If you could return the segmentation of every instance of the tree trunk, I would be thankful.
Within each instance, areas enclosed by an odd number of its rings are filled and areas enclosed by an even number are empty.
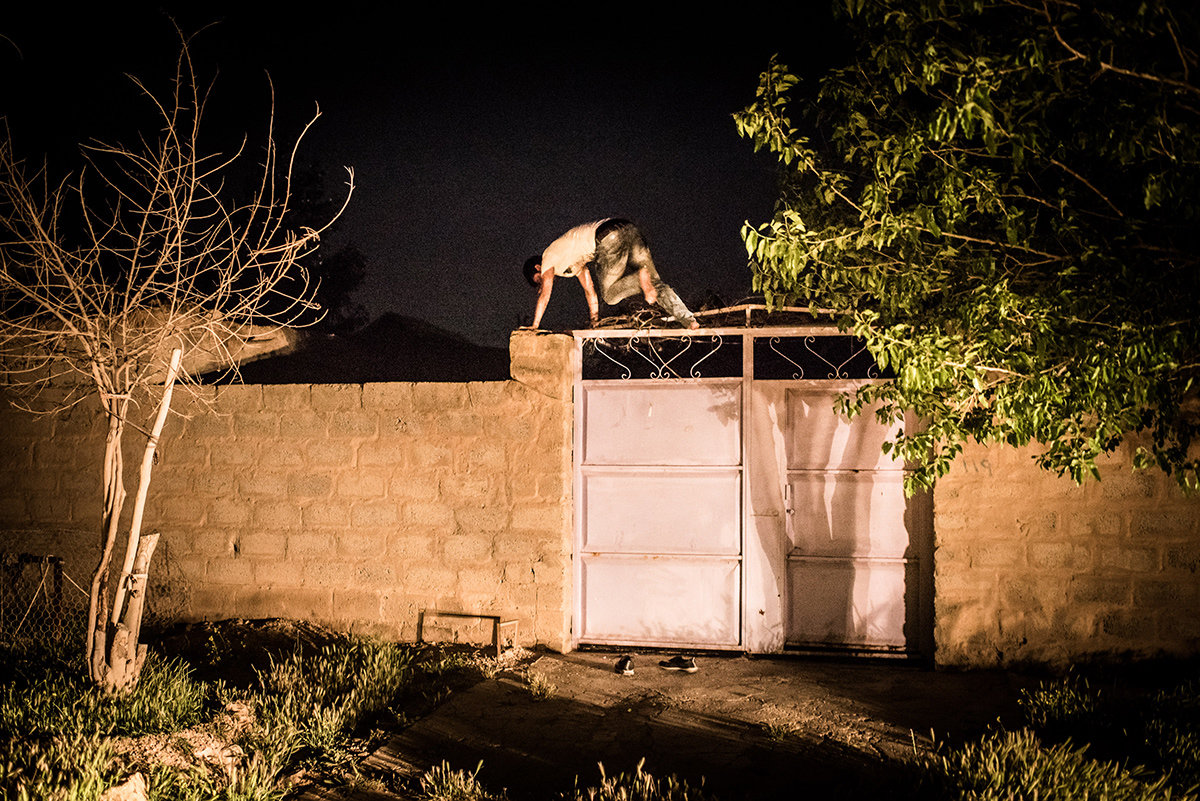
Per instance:
[[[148,579],[148,570],[151,558],[159,540],[159,532],[139,537],[131,572],[126,574],[124,583],[128,584],[127,603],[119,621],[113,626],[113,634],[108,663],[108,672],[104,684],[107,689],[118,691],[134,685],[137,681],[146,656],[146,646],[139,644],[140,630]]]
[[[111,417],[109,442],[106,446],[106,481],[111,480],[108,469],[111,461],[115,462],[118,490],[111,496],[121,502],[112,510],[108,507],[109,494],[106,483],[105,508],[107,537],[99,565],[93,578],[92,599],[89,609],[89,638],[88,647],[91,679],[109,690],[115,691],[130,687],[137,682],[145,656],[145,647],[138,644],[144,606],[150,560],[157,545],[159,533],[141,536],[141,528],[157,447],[170,406],[174,385],[180,369],[182,351],[176,348],[172,354],[156,418],[144,449],[123,566],[117,585],[110,620],[106,612],[108,568],[117,531],[117,524],[125,496],[120,469],[122,465],[120,436],[123,430],[123,418],[117,425],[115,453],[112,444],[114,430]]]
[[[180,368],[182,353],[181,349],[174,349],[164,383],[163,393],[154,423],[143,452],[125,557],[122,569],[121,579],[118,583],[112,611],[112,624],[118,624],[122,616],[128,578],[135,559],[153,467],[156,460],[157,445],[169,411],[174,387]]]
[[[122,440],[128,401],[106,398],[103,403],[108,418],[108,429],[103,466],[103,483],[104,491],[101,526],[100,556],[91,580],[86,636],[86,652],[90,679],[100,685],[105,681],[107,674],[107,632],[108,570],[126,494],[124,490]]]

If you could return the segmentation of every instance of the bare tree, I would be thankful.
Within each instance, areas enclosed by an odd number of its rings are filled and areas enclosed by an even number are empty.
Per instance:
[[[236,372],[238,356],[252,336],[317,321],[316,286],[296,260],[316,247],[322,228],[287,228],[295,147],[280,154],[273,139],[273,100],[263,156],[251,169],[252,183],[240,195],[230,187],[247,160],[245,143],[231,155],[204,151],[199,138],[209,88],[199,86],[187,40],[183,36],[171,90],[157,95],[135,78],[132,82],[154,110],[158,126],[133,146],[92,143],[84,146],[85,168],[75,177],[54,183],[45,166],[32,171],[15,155],[7,125],[0,133],[0,374],[10,401],[34,413],[58,412],[96,398],[107,420],[99,559],[91,580],[86,646],[90,678],[116,690],[136,682],[146,650],[138,642],[148,567],[159,535],[141,533],[156,447],[170,409],[173,390],[194,388],[192,373],[218,364]],[[122,442],[130,429],[145,439],[118,581],[109,581],[126,499]],[[353,189],[353,173],[348,170],[346,201]],[[319,115],[319,110],[298,136],[296,145]]]

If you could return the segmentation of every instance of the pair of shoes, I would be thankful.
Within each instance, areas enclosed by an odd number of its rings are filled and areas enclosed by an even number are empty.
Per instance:
[[[623,655],[617,662],[614,669],[614,672],[620,675],[630,676],[634,674],[633,660],[631,655]]]
[[[659,666],[666,670],[690,673],[696,672],[698,668],[693,657],[676,656],[668,660],[663,660],[659,662]]]

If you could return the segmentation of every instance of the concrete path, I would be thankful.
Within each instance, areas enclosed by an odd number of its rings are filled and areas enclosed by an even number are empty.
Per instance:
[[[600,762],[609,774],[632,770],[643,757],[646,770],[657,776],[673,774],[694,784],[704,777],[704,787],[724,801],[777,797],[856,797],[868,781],[877,791],[881,773],[896,770],[917,742],[927,744],[933,731],[939,740],[967,738],[979,733],[999,718],[1015,724],[1020,680],[1005,672],[936,672],[902,663],[701,656],[696,674],[671,673],[658,668],[659,654],[635,654],[635,675],[627,677],[612,673],[618,654],[582,652],[541,656],[521,673],[506,673],[454,695],[434,713],[399,733],[367,759],[364,768],[415,775],[446,760],[451,767],[471,771],[482,760],[479,780],[492,790],[506,789],[511,800],[551,799],[570,792],[578,775],[581,788],[598,782]],[[535,673],[557,687],[550,698],[535,701],[526,682]],[[358,801],[391,798],[385,795],[359,794]]]

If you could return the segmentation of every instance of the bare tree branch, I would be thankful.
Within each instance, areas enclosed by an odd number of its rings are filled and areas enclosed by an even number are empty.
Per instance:
[[[118,595],[109,613],[105,590],[126,494],[123,481],[123,435],[131,429],[147,436],[143,461],[151,455],[167,414],[177,369],[179,390],[195,393],[197,375],[215,369],[236,371],[237,359],[252,337],[319,321],[315,284],[297,260],[318,245],[320,236],[345,208],[345,202],[321,229],[289,226],[292,175],[298,146],[320,114],[316,111],[282,161],[274,139],[274,93],[272,87],[263,162],[247,165],[245,139],[232,154],[205,151],[201,143],[202,118],[212,85],[201,87],[189,52],[190,39],[180,35],[180,52],[170,90],[158,96],[136,77],[131,82],[153,111],[154,136],[140,136],[134,145],[95,141],[84,146],[85,169],[73,180],[51,183],[45,163],[33,171],[16,156],[7,126],[0,128],[0,389],[18,407],[58,412],[95,397],[110,426],[103,465],[104,503],[100,524],[101,556],[93,576],[88,629],[88,657],[94,681],[131,679],[113,638],[115,629],[138,630],[122,621],[124,595]],[[138,539],[149,471],[143,467],[123,571],[126,575]],[[249,167],[252,180],[244,196],[230,191],[232,171]],[[154,424],[138,419],[138,408],[158,410]],[[350,171],[346,200],[354,189]]]
[[[1200,96],[1200,88],[1190,83],[1187,79],[1187,72],[1186,61],[1184,61],[1184,81],[1163,76],[1121,68],[1098,57],[1096,60],[1102,72],[1107,71],[1142,81],[1160,84],[1173,87],[1195,95]],[[1077,60],[1087,60],[1087,55],[1070,45],[1062,35],[1058,27],[1052,19],[1048,6],[1044,4],[1043,8],[1044,14],[1057,41]],[[1183,54],[1179,52],[1182,61]],[[1174,35],[1172,30],[1172,39]]]

